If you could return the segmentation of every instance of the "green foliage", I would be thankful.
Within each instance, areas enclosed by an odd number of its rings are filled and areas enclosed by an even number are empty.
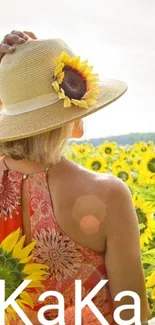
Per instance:
[[[129,186],[131,190],[132,193],[136,193],[135,192],[139,195],[146,201],[152,202],[152,203],[155,207],[155,185],[153,184],[140,186],[140,185],[138,186],[134,184],[133,184]]]
[[[78,144],[82,144],[86,142],[89,144],[92,144],[93,146],[97,146],[103,143],[104,141],[115,142],[120,145],[128,145],[126,144],[132,145],[137,142],[139,141],[143,141],[146,142],[151,141],[155,142],[155,133],[130,133],[132,134],[114,136],[110,136],[101,138],[94,139],[90,139],[86,141],[82,140],[83,141],[78,141]],[[75,139],[74,141],[70,141],[70,143],[75,142],[76,142]]]

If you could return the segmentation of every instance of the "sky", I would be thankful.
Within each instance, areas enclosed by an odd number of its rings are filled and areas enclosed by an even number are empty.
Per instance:
[[[73,50],[75,54],[80,55],[82,59],[88,59],[89,63],[94,66],[94,72],[99,73],[101,80],[105,78],[111,78],[123,80],[128,84],[128,92],[114,103],[106,107],[102,110],[90,116],[85,119],[85,139],[138,132],[155,132],[155,27],[155,0],[105,0],[46,0],[42,1],[34,0],[0,0],[0,38],[2,39],[4,35],[15,29],[22,30],[30,30],[36,33],[38,38],[47,37],[56,37],[63,38]]]

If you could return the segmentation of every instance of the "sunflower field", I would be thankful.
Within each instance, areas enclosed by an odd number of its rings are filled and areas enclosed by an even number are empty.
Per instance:
[[[131,146],[127,145],[122,147],[117,145],[117,143],[105,141],[104,143],[96,147],[88,143],[81,144],[73,143],[67,147],[65,154],[66,157],[76,162],[89,170],[101,173],[110,173],[122,179],[128,186],[131,192],[139,223],[140,238],[142,259],[146,280],[146,284],[148,295],[148,297],[152,312],[152,316],[155,316],[155,145],[152,141],[146,142],[138,142]]]

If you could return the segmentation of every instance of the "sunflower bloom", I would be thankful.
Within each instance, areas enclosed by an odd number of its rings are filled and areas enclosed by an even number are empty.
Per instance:
[[[56,61],[56,67],[54,73],[53,81],[52,85],[54,90],[58,95],[59,99],[64,99],[64,107],[69,107],[73,104],[84,109],[88,109],[88,107],[93,105],[96,103],[99,90],[98,83],[99,81],[98,74],[92,74],[93,67],[88,65],[88,61],[81,62],[80,57],[70,57],[66,52],[62,52],[60,56]]]
[[[20,232],[20,228],[18,230],[12,233],[4,239],[0,245],[0,279],[5,280],[5,299],[7,299],[19,286],[24,280],[31,280],[30,284],[26,287],[29,288],[38,287],[42,287],[41,281],[42,281],[47,273],[48,267],[41,264],[29,263],[32,257],[31,253],[36,244],[36,241],[32,242],[32,243],[25,247],[24,248],[25,236],[21,237]],[[30,294],[25,289],[16,299],[17,304],[23,309],[24,307],[28,306],[32,309],[34,307],[32,299]],[[6,323],[9,324],[9,317],[11,316],[16,320],[16,314],[12,307],[8,306],[5,313],[6,319]]]

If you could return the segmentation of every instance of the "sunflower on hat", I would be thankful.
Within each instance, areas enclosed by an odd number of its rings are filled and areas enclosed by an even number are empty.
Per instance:
[[[56,67],[54,73],[53,81],[52,85],[59,98],[64,100],[64,107],[69,107],[73,104],[82,108],[86,109],[90,106],[95,104],[97,100],[97,96],[99,92],[98,82],[99,82],[98,74],[92,74],[93,67],[88,65],[88,61],[81,62],[80,57],[70,57],[66,52],[62,52],[60,56],[56,60]]]

